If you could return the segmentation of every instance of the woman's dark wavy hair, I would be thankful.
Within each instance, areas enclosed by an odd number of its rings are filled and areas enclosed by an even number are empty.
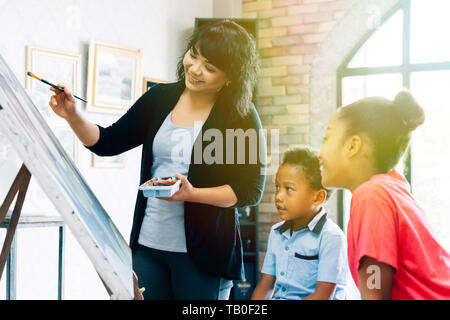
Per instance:
[[[356,135],[364,132],[369,138],[373,144],[373,153],[375,168],[378,173],[385,173],[393,169],[400,159],[408,147],[411,137],[411,132],[425,122],[425,115],[424,111],[408,90],[402,90],[396,96],[393,101],[380,97],[368,97],[357,101],[347,106],[340,108],[340,118],[346,123],[346,132],[345,137]]]
[[[230,82],[228,86],[224,86],[222,90],[218,93],[217,101],[228,105],[232,105],[237,112],[241,117],[245,117],[251,109],[253,92],[256,83],[259,70],[258,61],[258,55],[255,40],[243,27],[232,21],[228,20],[219,20],[196,29],[190,38],[185,51],[178,61],[177,70],[177,76],[179,81],[185,81],[185,72],[183,62],[183,57],[191,48],[200,51],[200,54],[216,67],[226,73],[227,77]]]

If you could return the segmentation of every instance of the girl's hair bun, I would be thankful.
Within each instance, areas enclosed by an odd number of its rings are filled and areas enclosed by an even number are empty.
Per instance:
[[[392,103],[392,108],[394,108],[398,116],[401,121],[403,126],[405,126],[408,131],[413,131],[419,126],[424,123],[425,119],[425,113],[423,109],[417,102],[410,92],[406,90],[402,90],[397,94]]]

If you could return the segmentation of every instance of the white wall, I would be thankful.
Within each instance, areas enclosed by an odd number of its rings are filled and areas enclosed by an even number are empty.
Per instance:
[[[143,76],[170,80],[175,80],[176,61],[182,52],[185,37],[191,33],[195,17],[204,17],[208,18],[213,16],[213,0],[134,0],[130,1],[112,0],[39,0],[0,0],[0,53],[21,82],[25,85],[26,53],[26,45],[72,53],[80,54],[82,59],[82,88],[81,95],[85,96],[87,74],[88,44],[92,40],[143,49]],[[141,146],[126,153],[126,168],[118,169],[106,169],[92,168],[90,151],[80,146],[80,171],[127,241],[130,233],[139,177]],[[53,229],[24,229],[18,231],[18,299],[56,299],[57,229]],[[65,299],[107,299],[108,297],[96,273],[84,253],[68,231],[66,241],[66,270]],[[20,160],[14,151],[10,151],[5,159],[0,161],[0,202],[2,202],[21,164]],[[79,105],[81,112],[91,121],[105,125],[113,123],[119,117],[104,114],[86,113],[83,105]],[[42,202],[25,201],[24,211],[31,211],[34,207],[45,203],[45,195],[38,194]],[[0,299],[5,299],[5,274],[0,285]],[[5,233],[3,228],[0,232],[0,244],[2,244]]]

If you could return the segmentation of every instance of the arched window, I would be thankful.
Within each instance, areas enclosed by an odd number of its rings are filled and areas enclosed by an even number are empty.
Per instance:
[[[450,144],[448,140],[450,136],[450,44],[448,40],[450,0],[402,0],[385,15],[363,38],[343,62],[337,72],[338,106],[346,105],[367,96],[379,95],[391,99],[404,87],[409,88],[426,112],[425,124],[417,129],[413,134],[410,148],[396,169],[404,173],[411,184],[413,194],[425,211],[432,228],[441,243],[450,251],[450,194],[446,187],[450,182]],[[341,192],[339,198],[339,207],[338,216],[341,226],[345,229],[348,219],[349,206],[351,193]]]

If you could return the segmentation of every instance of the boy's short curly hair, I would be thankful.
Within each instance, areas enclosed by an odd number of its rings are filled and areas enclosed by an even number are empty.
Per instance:
[[[281,165],[288,164],[301,167],[303,171],[305,177],[309,183],[310,187],[314,190],[319,190],[324,189],[327,193],[327,201],[331,195],[331,190],[325,188],[322,184],[322,178],[320,168],[320,164],[317,151],[308,146],[302,146],[288,149],[284,154],[283,159]]]

